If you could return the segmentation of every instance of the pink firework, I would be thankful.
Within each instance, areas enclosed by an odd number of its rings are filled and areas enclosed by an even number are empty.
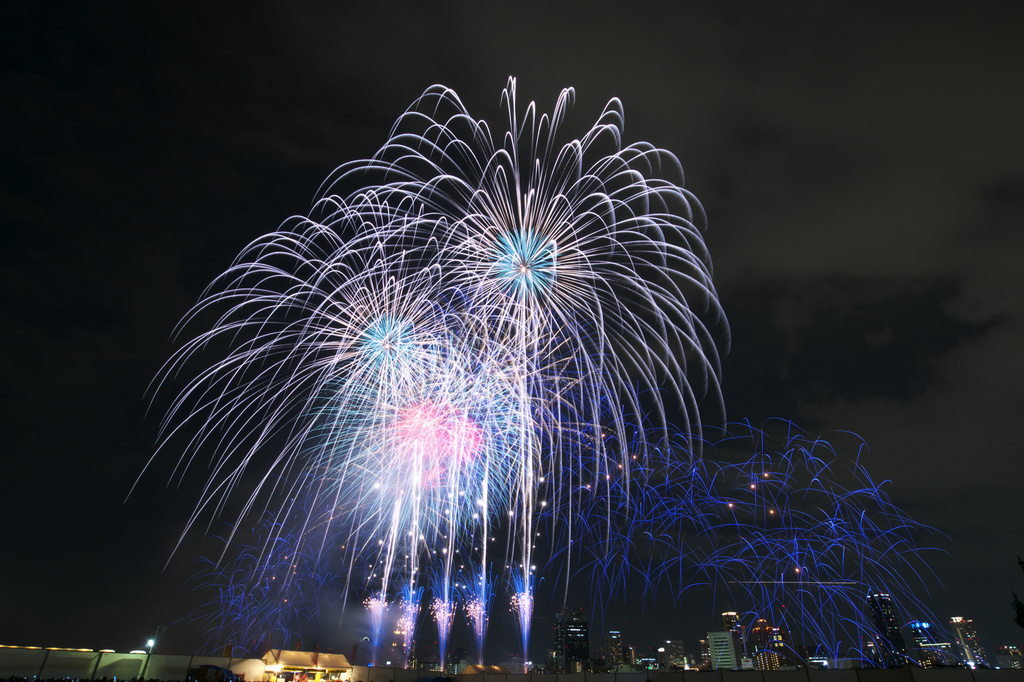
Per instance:
[[[419,471],[419,479],[422,485],[436,485],[476,459],[482,446],[483,437],[479,426],[470,418],[459,413],[449,405],[441,405],[429,400],[401,410],[395,425],[398,451]]]

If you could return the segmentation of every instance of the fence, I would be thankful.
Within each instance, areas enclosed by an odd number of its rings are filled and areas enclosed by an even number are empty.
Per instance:
[[[265,665],[260,659],[165,654],[125,653],[9,647],[0,647],[0,680],[11,677],[46,680],[128,680],[142,677],[153,680],[184,681],[190,669],[208,665],[229,669],[249,682],[259,682],[264,679]],[[888,670],[862,669],[820,670],[807,668],[784,671],[745,671],[671,672],[544,674],[472,674],[447,676],[454,682],[1024,682],[1024,670],[1014,669],[995,670],[958,668],[954,669],[927,669],[905,667]],[[439,673],[379,667],[353,666],[349,682],[413,682]]]

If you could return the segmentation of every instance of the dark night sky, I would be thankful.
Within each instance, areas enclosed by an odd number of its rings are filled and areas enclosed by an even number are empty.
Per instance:
[[[433,82],[452,86],[475,115],[495,120],[505,79],[518,76],[520,97],[549,111],[561,87],[575,86],[578,100],[570,122],[581,133],[613,95],[625,102],[627,141],[646,140],[676,153],[686,169],[688,185],[707,209],[716,284],[732,327],[733,349],[724,366],[724,396],[730,419],[789,417],[813,432],[851,429],[872,446],[862,461],[907,512],[951,537],[930,563],[942,582],[930,598],[937,618],[973,617],[988,649],[1024,640],[1011,618],[1010,590],[1024,591],[1016,555],[1024,552],[1024,469],[1020,432],[1024,410],[1024,133],[1022,11],[1006,3],[960,3],[956,10],[919,2],[874,10],[855,2],[705,5],[589,3],[489,5],[355,3],[316,8],[161,4],[13,3],[0,10],[0,318],[3,322],[0,392],[6,549],[0,568],[0,644],[135,648],[158,624],[178,622],[196,605],[182,582],[193,572],[202,540],[191,536],[165,568],[198,491],[165,489],[164,461],[125,499],[156,442],[158,414],[146,415],[146,386],[173,349],[172,327],[243,245],[295,214],[305,214],[320,183],[338,165],[376,152],[396,116]],[[709,611],[679,613],[689,649],[711,624]],[[168,648],[194,647],[186,627],[167,632]],[[651,642],[635,617],[636,644]]]

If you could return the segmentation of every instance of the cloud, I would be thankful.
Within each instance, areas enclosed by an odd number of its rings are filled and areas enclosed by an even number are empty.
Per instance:
[[[979,323],[967,323],[949,315],[946,305],[960,294],[956,282],[949,279],[920,280],[889,278],[864,278],[836,275],[813,278],[778,277],[750,282],[729,291],[723,299],[733,328],[733,350],[726,362],[725,391],[727,405],[734,416],[781,416],[801,419],[814,406],[830,405],[840,401],[856,404],[875,399],[907,402],[923,395],[935,384],[945,380],[936,359],[967,341],[987,333],[996,323],[994,319]]]

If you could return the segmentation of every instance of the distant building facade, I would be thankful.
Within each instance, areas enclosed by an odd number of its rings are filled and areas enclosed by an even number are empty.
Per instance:
[[[960,657],[970,668],[984,667],[988,666],[987,658],[971,619],[966,619],[955,615],[950,621],[950,630],[954,636]]]
[[[880,592],[869,592],[867,596],[867,606],[874,642],[877,659],[877,664],[881,667],[898,667],[904,664],[907,658],[907,647],[900,628],[894,601],[889,594]]]
[[[881,653],[873,638],[864,638],[862,645],[863,658],[866,662],[875,667],[885,667]]]
[[[572,610],[567,608],[556,613],[555,624],[555,662],[557,670],[561,672],[582,672],[585,664],[590,658],[589,627],[589,621],[583,609]]]
[[[385,666],[392,666],[401,668],[405,668],[408,663],[408,656],[409,652],[406,651],[406,633],[404,629],[399,628],[394,630],[386,645],[382,645],[383,651],[385,658],[383,662]]]
[[[707,638],[699,640],[700,670],[712,670],[712,663],[709,642]]]
[[[742,656],[740,650],[738,638],[734,631],[721,631],[719,632],[709,632],[707,638],[711,669],[715,670],[720,669],[732,670],[740,667]]]
[[[996,656],[996,664],[999,669],[1022,669],[1024,660],[1020,647],[1014,645],[1000,646]]]
[[[615,670],[621,667],[625,662],[624,658],[623,643],[620,631],[616,630],[609,630],[605,637],[605,656],[606,666],[610,669]]]
[[[664,656],[663,669],[667,670],[676,669],[680,670],[685,668],[687,664],[685,650],[682,640],[666,640],[664,647]]]
[[[740,624],[737,612],[731,611],[721,613],[722,631],[726,631],[734,633],[739,646],[739,652],[740,656],[746,655],[747,650],[746,643],[746,639],[743,626]]]
[[[953,651],[953,644],[945,638],[938,628],[931,623],[923,621],[912,621],[908,626],[914,647],[914,657],[922,667],[952,666],[958,664],[959,662]]]

